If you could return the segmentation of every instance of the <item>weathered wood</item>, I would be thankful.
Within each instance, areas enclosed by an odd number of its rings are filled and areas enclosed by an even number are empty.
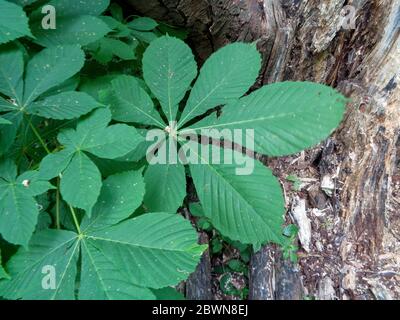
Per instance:
[[[250,285],[249,290],[249,300],[274,300],[275,298],[275,249],[271,246],[264,246],[261,250],[254,254],[251,259],[249,271],[249,281]]]
[[[186,282],[186,298],[190,300],[213,300],[211,281],[211,267],[209,251],[208,249],[203,255],[199,264],[197,267],[195,272],[191,274],[189,278]],[[209,244],[208,236],[204,233],[200,233],[200,244]]]
[[[335,183],[333,195],[326,201],[329,208],[326,218],[335,225],[327,231],[317,227],[322,223],[311,215],[313,229],[311,250],[300,259],[300,272],[305,279],[305,287],[309,295],[322,298],[333,297],[341,299],[372,299],[383,296],[400,297],[399,281],[400,261],[400,102],[400,0],[205,0],[131,0],[132,6],[141,13],[190,29],[189,41],[201,63],[211,53],[228,42],[241,41],[258,41],[258,46],[263,58],[263,67],[258,84],[284,80],[309,80],[328,84],[336,87],[350,98],[344,122],[323,150],[321,158],[317,163],[309,162],[309,166],[315,165],[320,179],[329,174]],[[270,285],[271,273],[269,260],[265,259],[268,248],[252,258],[250,293],[251,298],[270,299],[273,293],[262,289]],[[353,6],[356,11],[355,29],[343,28],[341,12],[344,4]],[[329,277],[329,292],[325,291]],[[310,270],[310,265],[319,270]],[[275,281],[280,277],[275,272]],[[265,272],[263,281],[261,271]],[[319,187],[320,180],[314,187]],[[283,166],[284,161],[277,163]]]

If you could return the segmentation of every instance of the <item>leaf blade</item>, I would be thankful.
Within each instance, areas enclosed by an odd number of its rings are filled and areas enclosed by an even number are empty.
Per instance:
[[[324,85],[308,82],[283,82],[265,86],[249,95],[232,104],[225,107],[221,116],[215,120],[210,117],[190,127],[195,130],[207,129],[230,130],[234,129],[241,130],[254,130],[255,151],[272,156],[282,156],[295,153],[315,145],[329,136],[342,120],[345,106],[345,98],[333,89]]]
[[[24,104],[28,105],[43,93],[52,88],[62,83],[73,76],[83,67],[85,59],[84,53],[80,47],[76,45],[66,45],[64,46],[57,46],[52,48],[44,49],[36,55],[28,62],[26,70],[24,97]]]
[[[197,74],[197,66],[190,48],[182,41],[176,38],[165,36],[152,41],[150,45],[145,52],[143,58],[143,76],[148,86],[159,101],[165,114],[170,122],[175,120],[178,109],[179,103],[183,98]]]
[[[214,53],[205,63],[200,72],[200,74],[191,92],[186,105],[179,122],[180,127],[195,117],[201,115],[211,108],[227,104],[239,98],[245,94],[254,83],[261,67],[261,58],[256,48],[252,45],[241,43],[235,43],[226,46]]]

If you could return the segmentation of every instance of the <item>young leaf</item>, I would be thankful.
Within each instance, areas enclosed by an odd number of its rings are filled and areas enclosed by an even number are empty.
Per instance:
[[[0,233],[5,240],[11,243],[22,245],[26,247],[35,229],[38,217],[39,211],[34,197],[49,190],[52,186],[47,182],[39,180],[36,173],[27,173],[17,178],[17,169],[15,164],[11,160],[7,159],[0,162]]]
[[[4,0],[0,0],[0,44],[5,43],[24,36],[31,36],[31,33],[29,29],[28,20],[24,11],[21,7],[17,5]]]
[[[30,105],[27,110],[28,112],[42,117],[60,120],[79,118],[79,117],[88,113],[101,105],[88,94],[81,92],[70,91],[60,93],[35,102]]]
[[[261,57],[254,45],[239,43],[235,43],[224,47],[212,55],[205,63],[200,72],[200,74],[192,90],[179,122],[180,127],[195,117],[205,113],[209,109],[232,102],[244,95],[254,83],[261,67]]]
[[[115,56],[123,60],[132,60],[136,58],[135,49],[134,47],[120,40],[105,37],[98,42],[99,47],[97,51],[93,53],[95,59],[101,63],[108,63],[112,60],[113,56]]]
[[[67,45],[63,46],[58,46],[51,48],[45,49],[33,57],[27,64],[26,71],[24,97],[24,104],[27,105],[32,102],[43,93],[52,88],[62,83],[77,73],[83,66],[85,59],[84,53],[80,47],[76,45]]]
[[[145,52],[143,58],[143,76],[148,86],[159,101],[165,114],[170,122],[175,120],[180,102],[183,98],[197,74],[197,66],[190,48],[182,41],[176,38],[166,36],[158,39],[152,42]]]
[[[308,82],[285,82],[267,85],[234,103],[225,107],[221,116],[216,120],[212,117],[206,118],[190,128],[198,130],[202,128],[231,129],[254,129],[255,151],[272,156],[282,156],[292,154],[313,146],[329,136],[342,120],[345,104],[345,98],[332,88],[319,84]]]
[[[254,172],[250,175],[236,175],[237,164],[213,164],[212,159],[205,159],[200,156],[198,143],[186,144],[194,157],[198,157],[198,164],[190,164],[190,171],[201,203],[204,209],[205,214],[222,234],[232,239],[251,244],[268,242],[282,243],[281,227],[283,223],[284,205],[281,188],[279,183],[270,170],[254,160]],[[216,154],[217,146],[212,146],[209,154]],[[199,164],[203,161],[208,164]],[[237,152],[233,152],[235,157]]]
[[[140,31],[151,31],[157,27],[158,25],[158,23],[154,20],[150,18],[146,17],[141,17],[137,18],[127,24],[130,28]]]

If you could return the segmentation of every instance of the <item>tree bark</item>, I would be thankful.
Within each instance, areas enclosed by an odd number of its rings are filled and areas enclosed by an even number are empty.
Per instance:
[[[304,167],[313,172],[316,182],[299,195],[308,201],[307,214],[313,226],[310,252],[302,252],[299,263],[299,276],[285,275],[286,269],[273,263],[275,277],[271,278],[271,256],[268,248],[254,256],[252,260],[250,283],[250,299],[275,299],[282,276],[294,285],[300,279],[304,286],[303,296],[312,296],[318,299],[381,299],[400,298],[400,88],[400,0],[172,0],[131,0],[132,7],[143,14],[190,30],[189,41],[201,64],[213,51],[228,43],[238,41],[258,41],[258,47],[264,59],[258,85],[287,80],[306,80],[324,83],[335,87],[349,97],[346,116],[341,126],[327,143],[289,160],[302,161]],[[324,208],[317,208],[319,201],[315,201],[315,193],[320,194],[319,200],[325,197],[320,185],[323,179],[329,179],[335,184],[331,195],[324,200]],[[269,165],[275,168],[281,178],[290,171],[291,161],[284,159],[268,159]],[[342,10],[345,5],[354,6],[356,19],[354,28],[344,28]],[[313,209],[323,209],[324,217],[313,215]],[[261,287],[272,282],[273,293]],[[289,203],[293,194],[288,190]]]

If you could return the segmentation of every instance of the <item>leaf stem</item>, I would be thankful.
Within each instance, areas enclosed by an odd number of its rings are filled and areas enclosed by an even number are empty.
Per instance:
[[[79,235],[81,235],[82,234],[76,215],[74,208],[70,205],[70,209],[74,222],[76,228]]]
[[[60,177],[57,177],[57,182],[56,199],[56,227],[57,229],[61,229],[60,222]]]
[[[51,152],[48,148],[44,141],[30,119],[29,121],[29,125],[35,135],[45,150],[48,154],[51,154]]]

